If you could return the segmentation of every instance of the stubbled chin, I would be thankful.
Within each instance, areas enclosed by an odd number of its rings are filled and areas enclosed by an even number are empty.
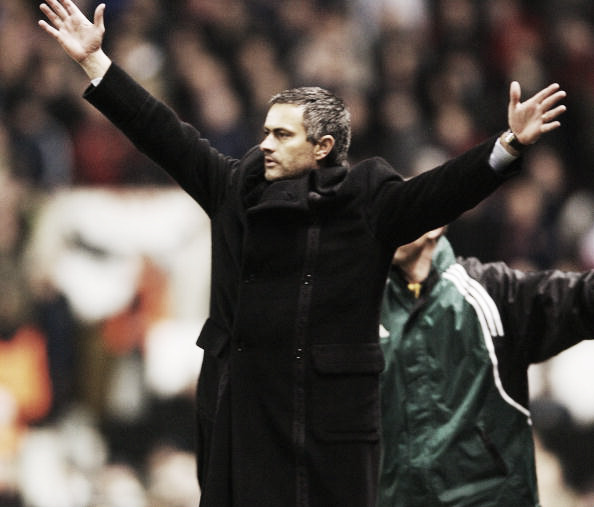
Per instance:
[[[285,180],[294,179],[298,179],[316,169],[317,168],[306,168],[308,169],[296,170],[292,172],[279,170],[265,170],[264,176],[267,181]]]
[[[281,176],[277,171],[271,170],[266,169],[264,175],[265,179],[268,181],[273,181],[280,178]]]

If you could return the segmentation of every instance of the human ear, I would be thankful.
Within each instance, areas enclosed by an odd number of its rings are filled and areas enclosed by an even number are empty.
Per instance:
[[[314,154],[316,160],[321,160],[327,156],[332,150],[334,146],[335,142],[333,136],[329,135],[325,135],[318,141],[315,147]]]

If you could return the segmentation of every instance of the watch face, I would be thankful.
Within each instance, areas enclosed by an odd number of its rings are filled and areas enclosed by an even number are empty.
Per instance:
[[[510,131],[510,132],[506,133],[505,137],[505,141],[514,149],[517,151],[521,151],[524,147],[525,146],[521,143],[519,141],[514,133]]]

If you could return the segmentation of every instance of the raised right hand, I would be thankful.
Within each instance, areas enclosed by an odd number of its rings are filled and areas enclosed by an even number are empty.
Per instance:
[[[58,41],[68,55],[84,67],[87,59],[102,52],[101,47],[105,30],[104,21],[105,4],[98,5],[94,14],[94,22],[92,23],[85,17],[77,6],[70,0],[46,0],[47,3],[42,3],[39,8],[47,17],[51,24],[43,20],[38,21],[39,26]]]

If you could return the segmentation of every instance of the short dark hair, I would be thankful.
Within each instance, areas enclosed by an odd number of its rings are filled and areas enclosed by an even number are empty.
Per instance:
[[[287,104],[303,106],[304,127],[309,142],[316,143],[325,135],[331,135],[335,141],[334,147],[325,159],[325,165],[341,165],[346,163],[351,137],[350,113],[347,109],[343,100],[327,90],[319,87],[300,87],[283,91],[275,95],[270,99],[269,104]]]

